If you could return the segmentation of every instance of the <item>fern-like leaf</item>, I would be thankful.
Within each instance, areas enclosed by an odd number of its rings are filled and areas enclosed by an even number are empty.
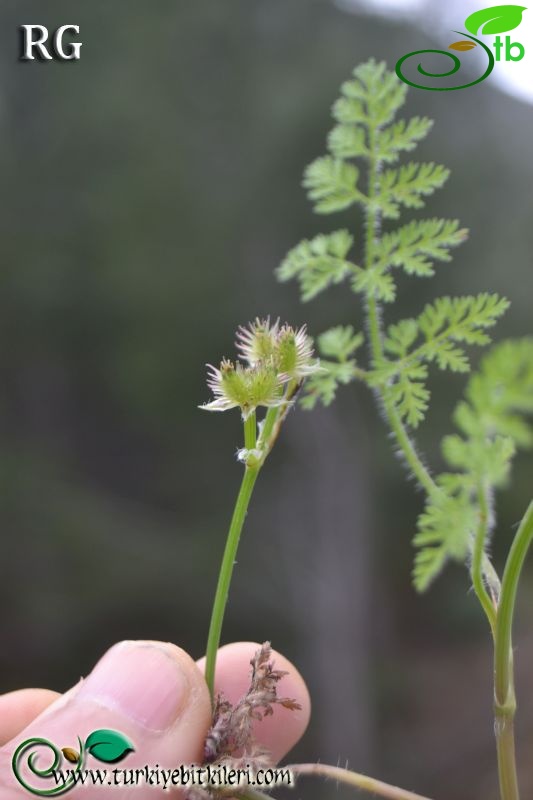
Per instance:
[[[355,366],[351,361],[344,363],[337,363],[325,360],[321,360],[321,364],[322,370],[315,373],[306,381],[305,388],[305,393],[301,401],[302,407],[308,410],[313,409],[319,401],[325,406],[329,406],[335,398],[339,385],[348,385],[355,377],[356,373],[354,368]]]
[[[420,316],[390,325],[383,337],[380,326],[381,304],[395,301],[398,269],[410,276],[432,277],[437,263],[450,261],[450,251],[464,241],[467,233],[456,220],[430,219],[413,221],[395,230],[382,230],[384,221],[398,219],[403,208],[422,209],[427,198],[445,183],[450,171],[435,163],[397,163],[427,135],[433,125],[428,118],[395,119],[398,109],[404,104],[407,88],[385,65],[372,60],[355,68],[351,79],[344,83],[332,110],[335,125],[328,138],[328,155],[314,161],[305,172],[304,185],[319,214],[341,211],[357,203],[366,214],[367,235],[360,265],[347,260],[352,238],[345,232],[338,232],[340,244],[329,237],[318,237],[293,249],[278,270],[280,280],[299,279],[304,299],[310,299],[328,286],[351,276],[351,288],[364,297],[371,336],[370,369],[360,369],[353,357],[363,338],[350,327],[336,327],[319,337],[323,368],[308,379],[302,404],[309,408],[318,402],[331,403],[339,386],[360,377],[377,392],[401,450],[407,455],[419,482],[428,492],[427,505],[418,525],[415,585],[423,591],[451,557],[467,561],[474,534],[488,537],[487,514],[480,514],[480,505],[488,505],[486,494],[505,483],[516,447],[533,445],[533,428],[524,418],[525,413],[533,413],[533,340],[497,348],[482,362],[480,370],[468,383],[466,398],[457,407],[454,418],[459,432],[443,440],[443,455],[451,470],[433,481],[409,444],[407,427],[416,428],[425,417],[431,396],[427,384],[430,365],[460,373],[469,371],[468,346],[488,344],[490,329],[509,306],[506,299],[489,293],[457,298],[443,297],[426,305]],[[485,552],[482,568],[488,585],[494,586],[494,572]],[[359,180],[361,163],[366,177],[360,187]]]
[[[305,171],[303,185],[308,191],[308,197],[315,203],[314,208],[317,213],[327,214],[347,208],[364,197],[357,187],[359,172],[355,165],[346,162],[329,156],[325,156],[313,161]]]
[[[442,489],[427,499],[425,510],[418,520],[418,531],[414,538],[414,543],[418,550],[416,555],[413,576],[415,588],[420,592],[424,592],[441,571],[448,559],[466,560],[477,522],[477,512],[467,492],[461,490],[451,493],[447,487]]]
[[[477,482],[484,481],[496,489],[502,486],[507,482],[512,459],[516,451],[516,446],[511,437],[503,436],[487,437],[482,441],[477,438],[464,439],[457,435],[451,435],[444,438],[442,444],[442,449],[444,457],[450,466],[474,477]]]
[[[358,126],[346,124],[339,124],[333,128],[328,137],[328,149],[335,158],[340,159],[345,159],[361,157],[366,157],[369,151],[366,142],[366,136],[365,129]]]
[[[353,237],[345,230],[340,230],[327,235],[319,235],[310,240],[305,240],[291,250],[278,268],[277,275],[282,282],[296,277],[300,284],[302,301],[307,302],[331,285],[340,283],[349,274],[356,270],[356,266],[348,261],[346,257],[353,244]]]
[[[426,385],[427,375],[427,367],[421,364],[410,366],[401,372],[394,384],[391,385],[389,395],[401,417],[413,428],[417,428],[425,417],[429,405],[430,393]]]
[[[362,345],[364,341],[364,337],[362,333],[355,333],[353,326],[336,326],[321,334],[318,338],[319,350],[321,354],[327,357],[334,358],[341,362],[346,362]]]
[[[432,162],[428,163],[417,163],[411,162],[396,169],[384,170],[379,179],[379,188],[376,202],[379,207],[384,218],[389,219],[398,219],[401,205],[408,208],[419,209],[424,206],[423,197],[431,195],[438,188],[443,186],[450,174],[448,169]]]
[[[423,277],[433,276],[434,272],[432,261],[450,261],[449,249],[458,245],[466,238],[466,230],[460,229],[457,221],[433,219],[413,222],[393,232],[384,235],[374,248],[374,263],[366,269],[357,268],[352,283],[353,291],[389,304],[396,299],[396,283],[389,271],[395,267],[402,267],[407,274]]]
[[[476,296],[466,296],[457,298],[443,297],[427,305],[417,319],[401,321],[400,326],[408,327],[412,340],[410,346],[416,343],[416,349],[400,351],[397,345],[397,335],[398,325],[390,326],[385,343],[385,351],[400,357],[393,368],[400,373],[410,364],[420,362],[435,362],[440,369],[464,372],[469,370],[469,364],[466,353],[461,345],[483,345],[491,341],[486,331],[492,327],[509,306],[509,302],[496,294],[483,293]],[[388,376],[391,374],[386,365],[382,365]],[[418,337],[412,338],[416,326]],[[418,344],[420,336],[424,342]]]
[[[466,399],[458,404],[454,414],[454,421],[463,435],[472,438],[482,439],[496,435],[511,437],[517,447],[533,447],[533,428],[525,415],[533,415],[533,339],[525,338],[520,340],[510,340],[493,347],[481,361],[479,369],[470,379],[466,389]]]
[[[382,238],[375,248],[374,255],[377,267],[402,267],[407,274],[426,277],[434,275],[433,261],[447,262],[452,260],[448,250],[459,245],[466,239],[467,231],[461,228],[458,220],[429,219],[428,220],[414,221],[392,232],[384,234]]]
[[[419,142],[427,136],[433,125],[432,119],[415,117],[408,121],[401,120],[386,128],[379,130],[377,137],[377,150],[379,159],[387,164],[393,164],[399,159],[401,152],[408,152],[414,150]]]
[[[417,427],[425,416],[430,396],[425,383],[427,376],[427,364],[434,362],[440,369],[466,373],[471,368],[463,345],[484,344],[490,340],[486,331],[493,326],[508,306],[508,301],[496,295],[485,294],[455,298],[443,297],[428,305],[417,319],[407,319],[389,327],[383,347],[387,356],[376,363],[368,380],[373,386],[388,385],[388,391],[400,414],[412,427]],[[387,358],[393,356],[394,360]]]
[[[464,372],[469,368],[463,348],[454,347],[452,343],[463,343],[471,345],[484,345],[491,341],[486,331],[493,327],[509,306],[509,301],[496,294],[482,293],[476,296],[467,296],[456,298],[445,297],[439,298],[433,303],[427,305],[418,319],[419,331],[426,341],[419,349],[418,355],[429,361],[436,361],[440,369],[450,369]]]
[[[301,403],[304,408],[311,409],[320,401],[325,406],[330,405],[335,398],[339,385],[345,385],[351,382],[357,375],[356,361],[352,357],[361,346],[364,340],[363,334],[355,332],[352,326],[338,326],[325,332],[318,337],[319,352],[327,359],[321,359],[320,365],[322,369],[311,376],[306,383],[305,390]],[[337,361],[330,361],[333,357]]]
[[[353,79],[344,83],[341,87],[342,98],[334,105],[333,115],[340,122],[363,124],[370,122],[378,128],[385,126],[391,121],[400,107],[404,104],[407,88],[398,78],[394,72],[389,72],[384,62],[376,63],[373,59],[353,69]]]
[[[516,448],[533,447],[533,427],[525,415],[533,415],[533,339],[506,341],[496,346],[482,359],[479,369],[469,380],[466,390],[466,398],[458,404],[453,417],[461,433],[445,437],[442,443],[443,455],[449,466],[456,471],[439,477],[439,495],[428,500],[430,513],[421,516],[414,542],[419,551],[416,557],[414,574],[415,586],[421,591],[425,590],[449,558],[464,560],[471,546],[473,532],[479,518],[477,498],[480,485],[490,492],[507,484]],[[485,560],[486,581],[490,582],[490,561]]]

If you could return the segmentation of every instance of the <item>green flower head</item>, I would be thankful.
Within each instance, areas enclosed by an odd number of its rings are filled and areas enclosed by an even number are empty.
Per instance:
[[[259,406],[269,407],[278,405],[282,402],[283,394],[283,380],[272,360],[247,366],[224,359],[218,369],[209,364],[208,385],[214,396],[214,400],[201,406],[202,409],[212,411],[225,411],[239,406],[244,420]]]
[[[314,358],[312,340],[307,335],[305,325],[296,330],[285,324],[280,330],[277,337],[277,360],[280,371],[291,379],[299,381],[320,370],[320,362]]]
[[[272,360],[277,366],[279,371],[284,377],[299,381],[320,369],[318,360],[314,359],[312,341],[307,335],[305,326],[296,330],[286,324],[280,327],[279,318],[272,326],[269,319],[262,320],[258,318],[247,327],[241,326],[238,331],[236,345],[241,357],[252,366],[265,360]]]
[[[265,360],[273,359],[276,355],[279,326],[279,318],[272,326],[270,323],[270,318],[263,319],[257,318],[247,326],[240,326],[237,331],[236,338],[236,347],[242,359],[252,365]]]

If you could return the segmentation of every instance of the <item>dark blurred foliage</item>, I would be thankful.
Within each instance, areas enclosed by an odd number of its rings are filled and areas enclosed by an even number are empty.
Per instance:
[[[296,287],[276,285],[272,271],[288,249],[304,236],[339,225],[339,219],[314,218],[300,186],[303,166],[324,150],[329,107],[353,66],[371,56],[389,61],[430,42],[413,29],[343,12],[324,0],[237,0],[74,2],[27,2],[0,8],[0,193],[1,527],[2,531],[0,684],[3,690],[44,684],[62,691],[87,672],[105,648],[119,638],[168,638],[201,655],[225,531],[241,473],[234,457],[241,435],[238,414],[207,415],[196,408],[207,397],[204,363],[232,353],[233,331],[239,323],[267,312],[320,332],[326,325],[360,319],[353,297],[342,287],[304,308],[299,304]],[[419,599],[410,588],[411,538],[422,498],[404,478],[374,408],[362,389],[349,388],[331,410],[292,414],[282,440],[264,471],[249,515],[228,611],[225,638],[270,639],[300,666],[314,697],[314,720],[297,756],[344,763],[448,800],[474,800],[496,796],[491,725],[491,670],[489,638],[463,568],[451,567],[429,595]],[[435,294],[498,290],[514,302],[496,336],[524,335],[531,331],[532,110],[487,84],[456,93],[410,92],[407,112],[434,116],[437,126],[419,151],[421,159],[442,161],[454,170],[447,187],[430,201],[429,215],[460,217],[472,236],[432,283],[405,281],[397,312],[410,314]],[[19,63],[17,26],[30,22],[54,26],[71,22],[81,25],[82,57],[78,64]],[[527,613],[532,586],[524,586],[519,617],[519,758],[526,771],[533,734],[533,710],[526,687],[533,656]],[[434,380],[434,409],[418,438],[438,467],[438,445],[464,381],[461,377]],[[502,499],[496,558],[500,565],[512,530],[531,496],[530,461],[522,458],[510,490]],[[304,787],[301,796],[330,796],[332,789]]]

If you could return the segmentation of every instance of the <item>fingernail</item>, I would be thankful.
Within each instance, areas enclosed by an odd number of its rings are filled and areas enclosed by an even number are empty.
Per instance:
[[[77,697],[89,699],[107,708],[118,711],[144,728],[156,731],[167,731],[180,715],[186,703],[189,692],[189,682],[178,660],[164,646],[147,642],[122,642],[110,649],[99,662],[82,685]]]

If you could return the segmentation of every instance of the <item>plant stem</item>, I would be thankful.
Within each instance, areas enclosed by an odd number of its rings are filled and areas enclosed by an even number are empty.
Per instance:
[[[512,639],[512,629],[518,584],[527,554],[533,538],[533,501],[529,506],[522,520],[510,550],[503,575],[500,600],[496,621],[494,670],[495,674],[495,731],[497,745],[501,800],[519,800],[514,737],[514,719],[516,708],[514,685]]]
[[[388,422],[404,458],[418,482],[429,495],[439,492],[440,490],[426,467],[420,457],[413,442],[394,405],[387,396],[387,390],[385,389],[382,396],[383,400],[383,405]]]
[[[529,506],[520,524],[509,553],[504,571],[496,630],[495,669],[495,688],[498,701],[505,703],[512,674],[512,666],[508,656],[512,648],[512,627],[518,584],[527,553],[533,537],[533,501]]]
[[[512,713],[500,711],[496,713],[495,722],[495,731],[497,746],[497,753],[501,800],[519,800],[520,797],[517,776],[514,734],[514,709]]]
[[[206,655],[205,678],[213,702],[214,696],[214,681],[217,652],[220,642],[222,625],[237,551],[244,522],[255,483],[259,472],[258,468],[246,467],[234,510],[227,539],[214,600],[207,644]]]
[[[381,400],[387,421],[407,464],[419,483],[429,495],[439,491],[438,487],[423,463],[393,403],[388,396],[388,391],[386,387],[375,389]],[[365,268],[370,270],[373,265],[375,244],[379,233],[379,215],[375,205],[376,197],[376,183],[380,165],[376,154],[376,132],[374,127],[369,125],[369,169],[368,202],[366,222],[365,259]],[[380,309],[377,300],[373,295],[367,294],[366,305],[371,361],[374,366],[383,356],[383,340],[380,323]]]
[[[495,606],[486,588],[483,570],[483,559],[485,552],[485,545],[489,530],[490,515],[489,498],[488,488],[483,485],[479,487],[478,495],[479,511],[479,521],[474,542],[474,546],[472,554],[472,559],[471,574],[474,590],[490,624],[493,637],[495,636],[496,620],[497,615]]]
[[[270,408],[267,413],[259,441],[259,445],[261,452],[261,466],[269,455],[276,441],[281,429],[283,423],[292,405],[294,398],[302,384],[296,380],[293,380],[288,383],[284,399],[281,405],[276,407]]]
[[[259,440],[261,449],[269,442],[280,411],[279,407],[270,407],[268,410],[264,421]]]
[[[244,433],[245,447],[247,450],[251,450],[255,449],[257,442],[257,430],[256,413],[255,410],[244,420]]]
[[[298,388],[298,382],[292,381],[287,387],[285,401],[279,406],[268,409],[259,440],[257,442],[257,423],[255,410],[248,416],[244,423],[244,441],[246,450],[255,450],[259,446],[260,456],[251,458],[246,467],[232,517],[220,570],[213,606],[206,650],[205,679],[212,699],[214,703],[214,685],[216,662],[222,627],[237,551],[244,522],[256,480],[260,470],[271,450],[290,406],[290,402]]]
[[[376,153],[376,130],[373,124],[370,124],[368,133],[369,157],[368,200],[366,215],[365,262],[365,267],[368,271],[372,267],[374,259],[374,250],[379,228],[379,216],[376,207],[376,188],[379,165]],[[367,294],[367,315],[372,359],[375,363],[383,354],[379,307],[376,299],[373,295]]]
[[[311,763],[292,765],[288,767],[296,776],[305,775],[316,775],[338,781],[389,800],[429,800],[428,798],[382,782],[361,774],[356,773],[346,769],[328,765]]]

